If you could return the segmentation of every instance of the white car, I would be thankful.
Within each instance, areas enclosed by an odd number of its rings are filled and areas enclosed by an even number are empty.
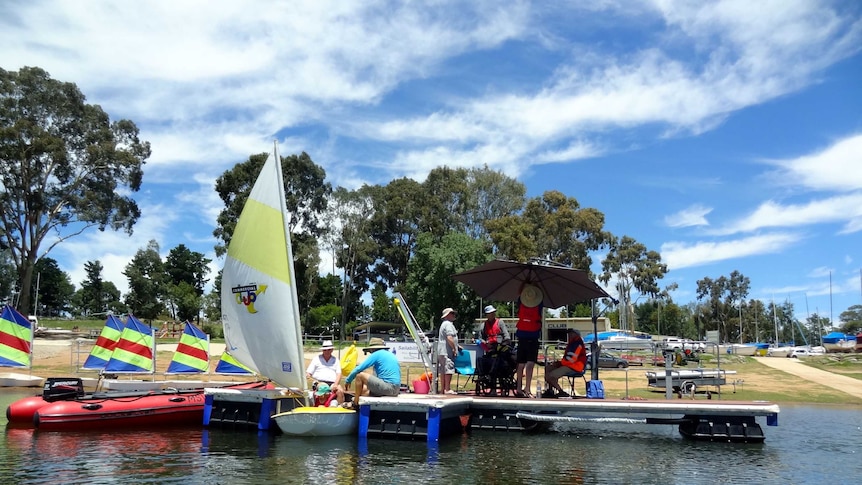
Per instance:
[[[811,356],[816,355],[821,355],[824,353],[813,349],[799,348],[795,348],[786,355],[790,358],[795,358]]]

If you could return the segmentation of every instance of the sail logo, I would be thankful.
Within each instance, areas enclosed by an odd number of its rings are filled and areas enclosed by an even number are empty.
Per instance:
[[[250,314],[258,313],[254,306],[254,305],[257,300],[258,296],[263,295],[266,291],[268,285],[261,285],[251,284],[249,285],[245,285],[234,287],[231,290],[235,297],[236,303],[244,305]]]

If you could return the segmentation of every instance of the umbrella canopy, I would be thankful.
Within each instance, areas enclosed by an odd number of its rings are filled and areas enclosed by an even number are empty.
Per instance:
[[[452,278],[469,286],[483,298],[500,301],[513,301],[517,299],[523,284],[528,283],[540,288],[544,296],[543,305],[548,308],[557,308],[565,305],[583,302],[594,298],[611,297],[598,284],[591,280],[586,272],[567,267],[550,265],[533,262],[525,263],[503,260],[495,260],[466,271],[453,275]]]

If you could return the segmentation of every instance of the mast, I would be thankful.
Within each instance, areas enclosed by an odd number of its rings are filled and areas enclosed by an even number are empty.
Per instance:
[[[273,154],[275,159],[277,178],[277,183],[280,195],[279,200],[285,234],[287,260],[291,273],[291,280],[290,285],[292,297],[291,302],[292,309],[295,341],[293,343],[298,348],[298,361],[300,380],[302,384],[302,393],[304,397],[306,406],[308,406],[307,380],[305,377],[306,372],[304,358],[304,350],[302,338],[302,329],[301,329],[296,278],[293,265],[292,242],[287,219],[287,214],[282,166],[280,157],[277,148],[277,141],[274,140]]]

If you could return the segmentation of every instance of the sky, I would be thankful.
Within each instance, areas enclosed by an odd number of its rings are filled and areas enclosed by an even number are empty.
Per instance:
[[[751,280],[750,298],[793,303],[800,319],[814,312],[837,321],[841,312],[862,302],[862,3],[857,1],[773,0],[688,1],[646,0],[355,2],[329,1],[74,1],[6,0],[0,6],[0,68],[41,67],[57,80],[75,83],[91,103],[101,105],[113,120],[131,119],[152,147],[140,192],[133,194],[143,213],[132,234],[91,231],[61,244],[49,253],[77,286],[85,279],[84,262],[98,260],[105,266],[104,277],[124,292],[128,286],[122,271],[137,251],[156,239],[164,255],[180,243],[213,259],[213,275],[224,263],[213,254],[215,218],[223,206],[214,189],[215,178],[250,155],[269,151],[275,139],[283,156],[305,152],[326,171],[329,183],[351,189],[407,176],[421,182],[435,167],[490,167],[523,182],[530,198],[554,189],[604,213],[606,229],[618,236],[628,235],[660,253],[669,270],[662,284],[678,283],[672,299],[682,304],[696,300],[696,281],[740,272]],[[603,254],[595,253],[592,271],[600,273]],[[331,258],[323,254],[322,274],[332,271]]]

